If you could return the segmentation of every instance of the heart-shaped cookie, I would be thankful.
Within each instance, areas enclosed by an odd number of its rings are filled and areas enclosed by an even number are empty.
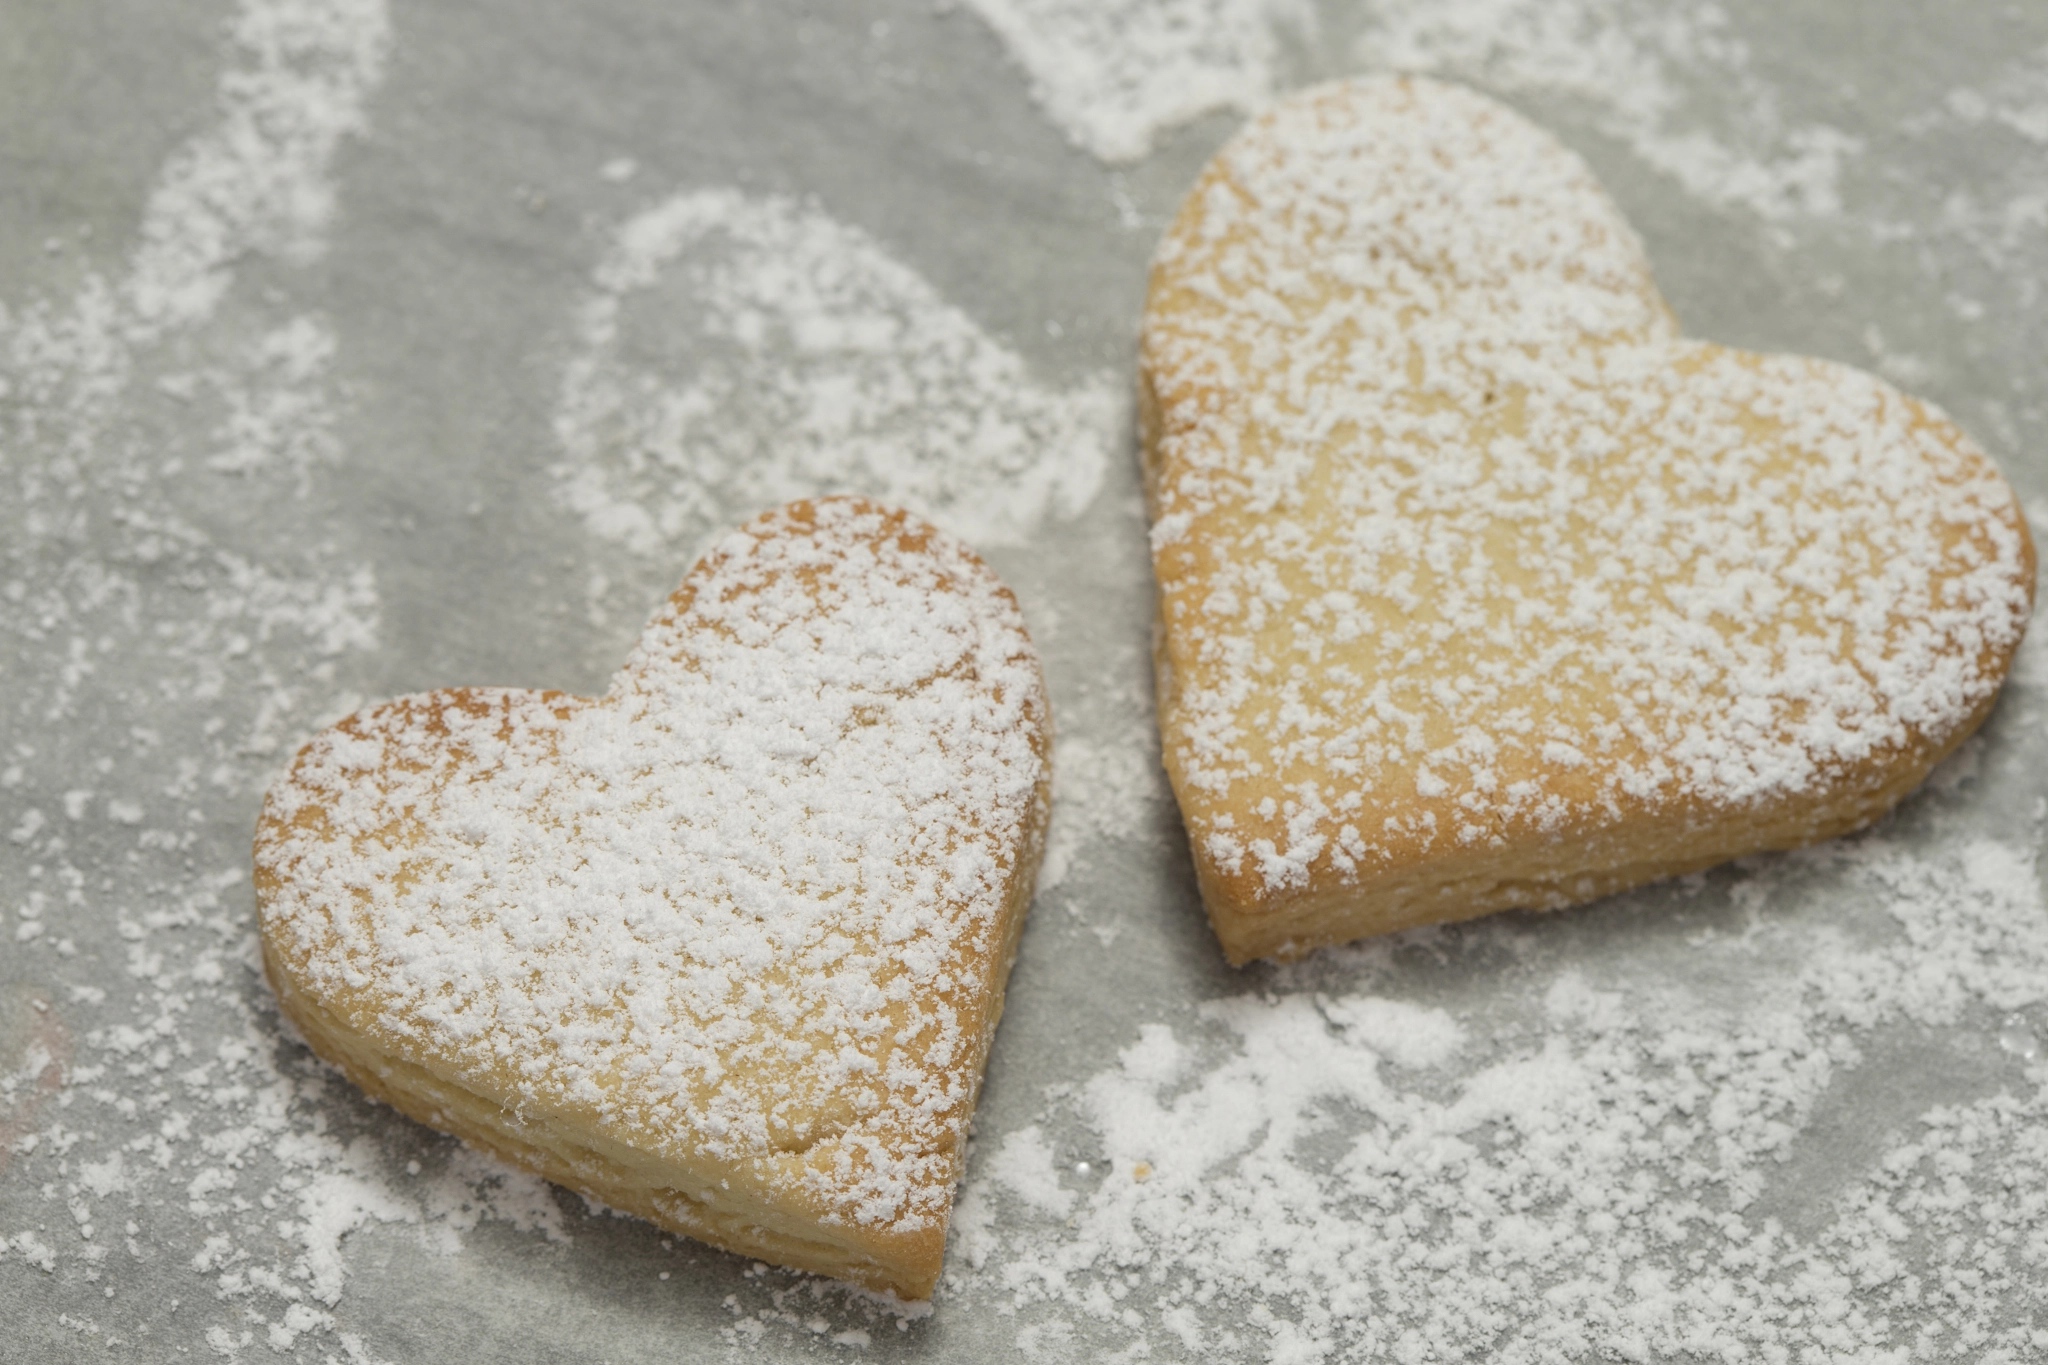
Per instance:
[[[1232,961],[1289,956],[1358,936],[1513,907],[1559,907],[1756,850],[1796,846],[1867,824],[1892,806],[1988,715],[2031,610],[2035,554],[2010,490],[1980,450],[1936,412],[1865,373],[1822,361],[1750,354],[1681,338],[1632,232],[1577,157],[1509,110],[1467,89],[1389,77],[1316,88],[1275,107],[1217,154],[1168,233],[1154,267],[1143,338],[1141,405],[1160,607],[1159,698],[1165,753],[1212,920]]]
[[[462,688],[404,698],[354,715],[313,739],[268,795],[256,835],[255,866],[266,965],[283,1007],[314,1047],[377,1099],[603,1202],[740,1253],[922,1299],[936,1282],[963,1145],[1040,855],[1048,807],[1048,716],[1039,667],[1012,596],[976,556],[920,520],[850,498],[781,508],[728,537],[692,569],[604,697]]]

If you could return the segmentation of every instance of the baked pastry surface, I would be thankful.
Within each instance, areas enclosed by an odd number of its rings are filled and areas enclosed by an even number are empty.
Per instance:
[[[354,714],[312,740],[266,797],[254,857],[265,965],[283,1008],[317,1051],[378,1100],[561,1184],[719,1247],[919,1300],[937,1281],[963,1145],[1039,861],[1048,811],[1049,721],[1039,666],[1012,596],[972,552],[916,518],[851,498],[789,505],[728,536],[691,570],[603,698],[467,687],[407,697]]]
[[[1290,957],[1356,937],[1513,908],[1557,908],[1759,850],[1795,847],[1862,826],[1891,808],[1988,715],[2032,609],[2035,553],[2012,492],[1984,454],[1939,412],[1867,374],[1822,360],[1753,354],[1681,337],[1633,232],[1576,156],[1512,111],[1470,90],[1420,79],[1382,78],[1316,87],[1258,118],[1211,161],[1166,235],[1153,269],[1141,347],[1141,418],[1161,627],[1156,658],[1163,748],[1212,922],[1231,961]]]

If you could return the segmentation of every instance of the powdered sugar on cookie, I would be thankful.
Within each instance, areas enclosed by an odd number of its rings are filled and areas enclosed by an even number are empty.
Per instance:
[[[1524,838],[1579,836],[1623,806],[1668,814],[1755,809],[1840,782],[1858,766],[1939,751],[1983,717],[2031,608],[2031,550],[2008,488],[1982,454],[1936,413],[1868,376],[1819,361],[1750,355],[1680,338],[1631,231],[1574,155],[1507,110],[1473,93],[1417,79],[1331,86],[1283,104],[1223,151],[1161,248],[1144,339],[1155,545],[1167,635],[1162,695],[1169,754],[1199,853],[1266,896],[1371,875],[1400,849],[1481,850]],[[1529,903],[1575,899],[1554,887]]]
[[[620,1144],[665,1158],[710,1161],[825,1205],[827,1220],[902,1229],[943,1224],[992,1021],[981,978],[961,964],[1001,955],[1013,877],[1042,837],[1047,713],[1035,659],[1011,596],[965,548],[912,519],[842,499],[783,509],[724,539],[677,592],[604,699],[477,689],[407,698],[355,716],[313,742],[270,798],[258,857],[267,933],[311,991],[332,1001],[371,999],[380,1043],[402,1058],[438,1070],[520,1112],[572,1114]]]

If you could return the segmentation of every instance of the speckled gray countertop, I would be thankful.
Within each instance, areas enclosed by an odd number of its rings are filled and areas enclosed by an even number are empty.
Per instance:
[[[1236,973],[1204,925],[1150,726],[1150,591],[1128,397],[1147,259],[1166,214],[1246,106],[1308,80],[1391,65],[1472,80],[1545,124],[1588,159],[1643,234],[1669,299],[1698,335],[1862,364],[1938,402],[1988,447],[2034,510],[2048,491],[2048,11],[2015,5],[1483,0],[1312,6],[1281,1],[678,4],[329,0],[7,0],[0,33],[0,1359],[599,1360],[2039,1359],[2047,1355],[2048,918],[2035,865],[2048,793],[2038,642],[1986,731],[1876,831],[1550,917],[1519,915]],[[598,690],[707,536],[786,496],[840,487],[908,500],[975,542],[1017,591],[1045,656],[1061,735],[1055,843],[992,1059],[945,1283],[924,1317],[696,1247],[501,1170],[353,1093],[282,1031],[255,962],[247,841],[263,786],[312,729],[368,699],[466,682]],[[1134,1156],[1189,1177],[1137,1188]]]

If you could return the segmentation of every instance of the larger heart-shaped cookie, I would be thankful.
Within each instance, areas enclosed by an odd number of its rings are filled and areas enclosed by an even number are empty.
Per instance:
[[[1750,354],[1680,338],[1632,232],[1577,158],[1509,110],[1470,91],[1418,79],[1379,79],[1319,87],[1276,107],[1218,153],[1168,233],[1155,266],[1144,329],[1142,411],[1162,628],[1157,664],[1164,749],[1212,919],[1232,960],[1291,955],[1356,936],[1513,907],[1557,907],[1759,849],[1795,846],[1865,824],[1891,807],[1988,714],[2032,607],[2034,552],[2010,490],[1980,450],[1936,412],[1868,375],[1821,361]]]
[[[729,1249],[922,1299],[936,1282],[963,1145],[1041,850],[1048,800],[1048,719],[1040,671],[1012,597],[970,551],[910,516],[843,499],[790,505],[727,537],[690,572],[604,697],[462,688],[405,698],[352,716],[310,742],[265,800],[254,857],[266,965],[283,1007],[315,1047],[376,1098],[604,1202]]]

